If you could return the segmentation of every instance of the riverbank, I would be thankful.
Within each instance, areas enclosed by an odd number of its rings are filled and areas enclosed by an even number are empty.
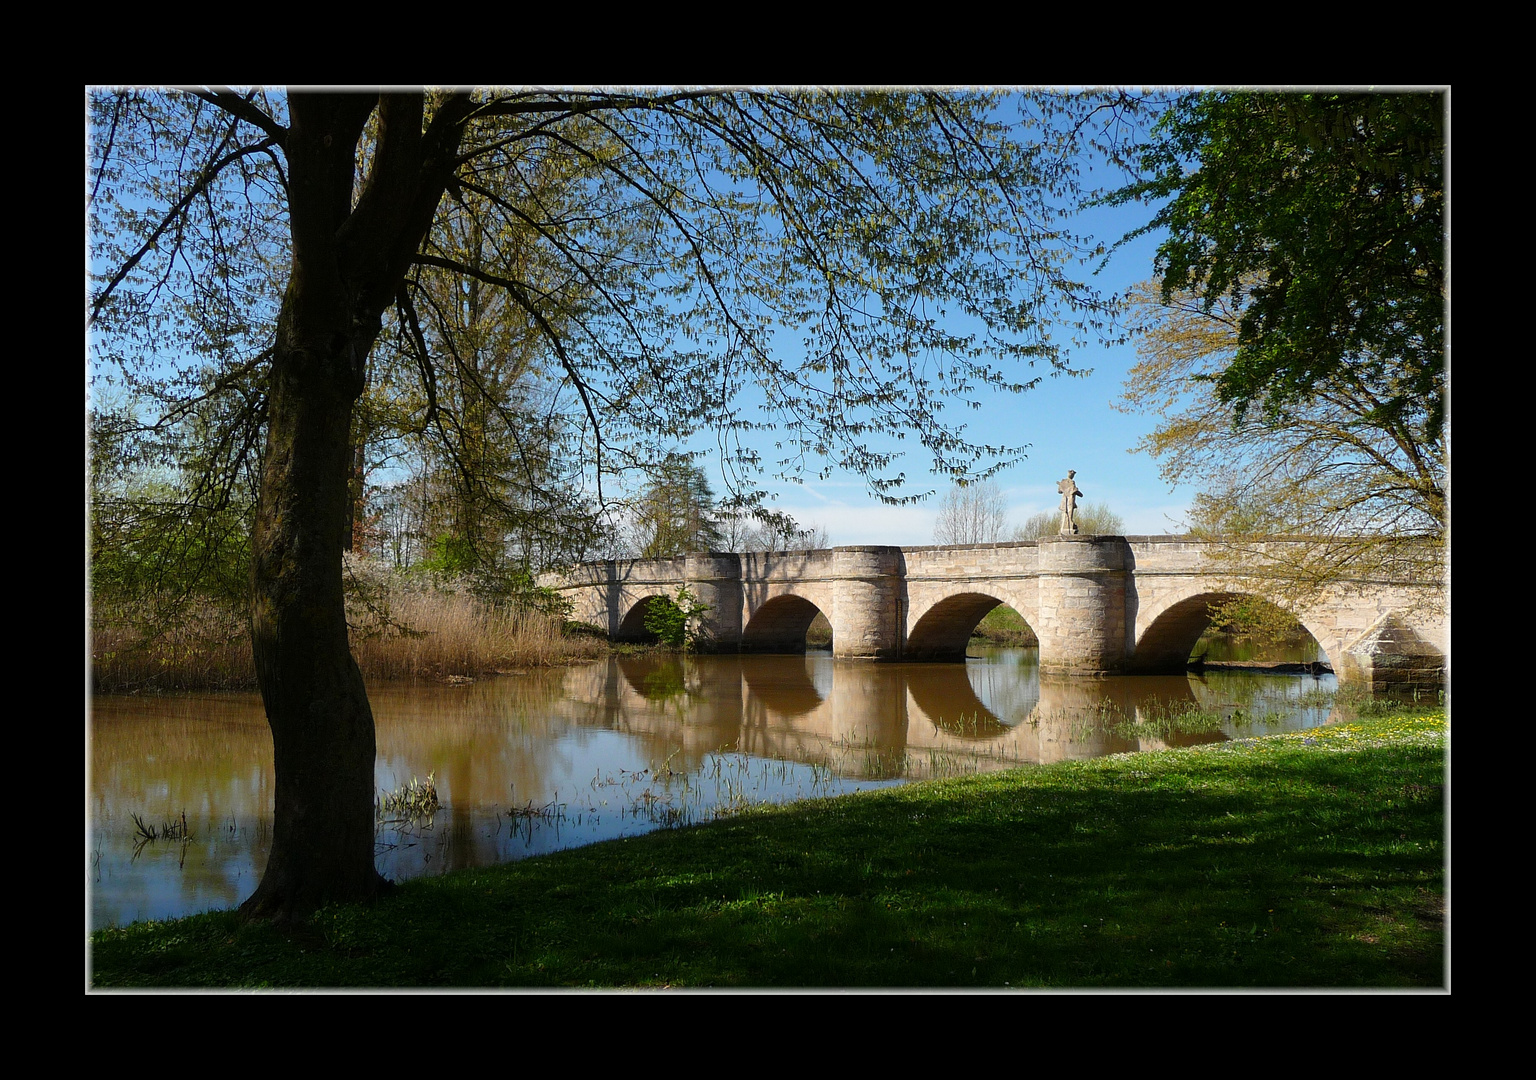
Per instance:
[[[376,906],[327,909],[294,933],[240,924],[230,912],[100,932],[90,942],[94,987],[1091,987],[1438,987],[1446,985],[1444,903],[1445,714],[1366,720],[1288,735],[1045,766],[756,810],[717,822],[406,883]]]
[[[367,680],[426,679],[453,681],[594,659],[608,651],[607,638],[565,623],[561,618],[534,610],[489,602],[465,590],[405,581],[349,597],[349,634],[353,655]],[[210,601],[197,600],[185,605],[170,627],[147,627],[124,611],[103,607],[92,610],[91,671],[94,693],[120,693],[257,689],[249,632],[244,613]]]

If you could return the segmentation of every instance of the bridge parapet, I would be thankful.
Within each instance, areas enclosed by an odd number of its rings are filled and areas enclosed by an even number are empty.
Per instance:
[[[741,576],[745,583],[756,584],[830,579],[833,573],[834,548],[741,553]]]

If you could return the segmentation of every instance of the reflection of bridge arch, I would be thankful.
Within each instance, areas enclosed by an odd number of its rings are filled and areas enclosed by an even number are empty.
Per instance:
[[[982,618],[996,607],[1006,605],[1018,613],[1028,625],[1029,621],[1017,601],[974,590],[974,586],[969,583],[952,588],[924,590],[914,599],[908,616],[910,624],[903,657],[909,660],[964,660],[970,637]]]
[[[795,593],[784,593],[770,597],[755,607],[742,631],[741,640],[741,651],[755,652],[793,653],[806,651],[806,633],[818,614],[824,614],[818,606],[809,599]]]
[[[752,658],[749,665],[744,660],[743,677],[750,700],[760,704],[778,717],[791,719],[811,714],[821,707],[830,691],[830,670],[824,687],[818,687],[805,658],[790,656],[764,656]]]
[[[992,739],[1006,734],[1010,728],[977,696],[968,665],[947,665],[934,668],[917,678],[910,678],[907,683],[907,690],[913,704],[937,730],[965,739]]]

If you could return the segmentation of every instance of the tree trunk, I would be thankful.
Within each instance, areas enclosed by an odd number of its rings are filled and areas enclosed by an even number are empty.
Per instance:
[[[258,679],[273,738],[276,782],[273,842],[266,872],[256,892],[240,908],[245,916],[287,921],[328,903],[369,900],[387,886],[374,866],[374,804],[375,726],[361,674],[349,650],[341,559],[350,507],[351,423],[355,395],[351,358],[373,342],[337,338],[327,356],[296,348],[281,349],[274,359],[269,397],[269,434],[254,535],[252,634]]]
[[[465,94],[448,99],[423,135],[423,95],[295,94],[289,97],[291,122],[284,144],[290,167],[291,270],[278,322],[268,390],[268,438],[252,539],[252,637],[257,676],[273,737],[275,773],[273,844],[263,880],[240,910],[246,917],[292,921],[328,903],[369,901],[389,886],[374,866],[374,724],[362,677],[349,649],[341,561],[352,530],[353,415],[383,311],[395,296],[455,166],[455,148],[471,103]],[[355,182],[358,140],[377,106],[378,129],[368,178],[359,193]]]

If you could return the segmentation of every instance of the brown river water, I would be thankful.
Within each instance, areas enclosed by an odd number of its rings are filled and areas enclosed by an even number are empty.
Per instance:
[[[922,779],[1295,730],[1330,722],[1334,677],[1214,670],[1177,676],[1041,680],[1035,649],[973,649],[963,664],[886,664],[836,660],[826,651],[797,656],[617,656],[575,667],[493,678],[468,685],[386,684],[369,687],[379,736],[375,783],[382,793],[432,775],[441,806],[430,818],[407,821],[382,813],[376,843],[380,871],[396,880],[503,862],[562,848],[711,819],[744,804],[846,793]],[[256,888],[270,843],[273,780],[269,731],[255,693],[100,695],[90,700],[87,881],[92,928],[235,906]],[[158,836],[145,841],[139,822]]]

